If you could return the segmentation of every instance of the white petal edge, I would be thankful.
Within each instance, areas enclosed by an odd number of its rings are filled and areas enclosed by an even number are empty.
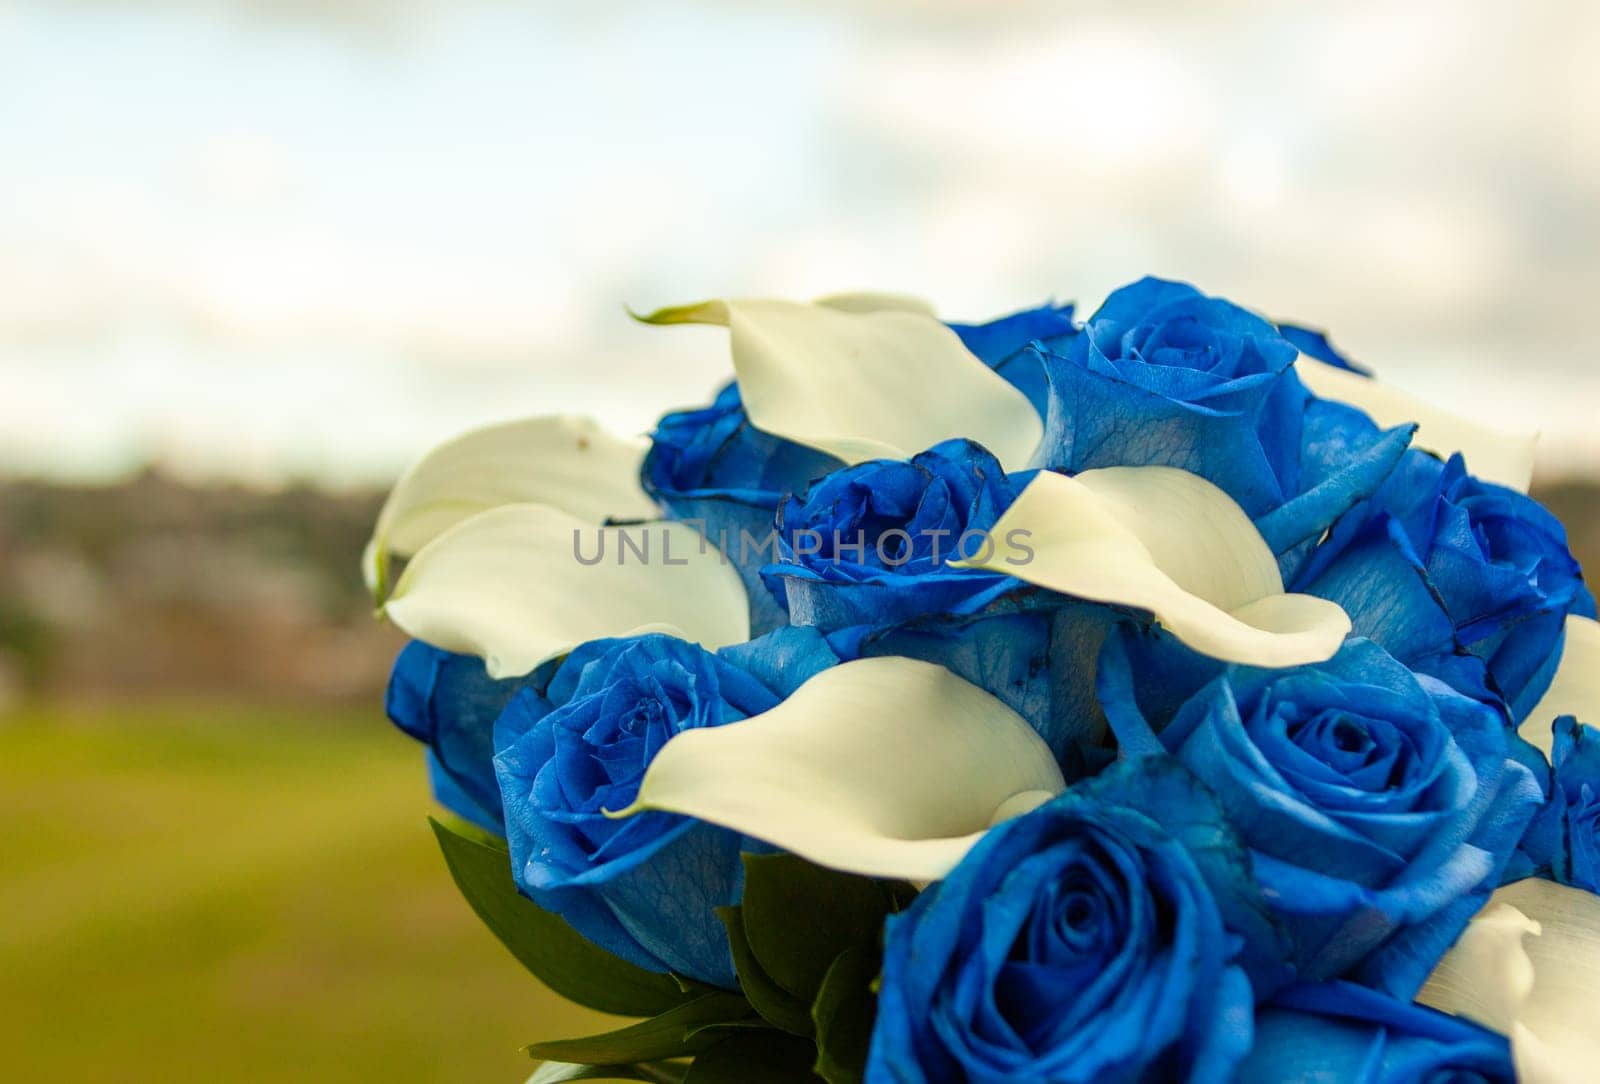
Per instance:
[[[1023,719],[991,695],[936,665],[899,656],[850,661],[816,675],[773,710],[726,726],[685,731],[668,741],[649,765],[636,802],[618,815],[660,809],[696,817],[772,844],[824,866],[853,873],[928,882],[945,876],[996,820],[1026,812],[1066,788],[1050,749]]]
[[[1594,1067],[1600,1063],[1600,915],[1600,896],[1533,877],[1498,889],[1429,978],[1418,1001],[1473,1020],[1510,1037],[1519,1080],[1533,1084],[1554,1084],[1591,1079]]]
[[[1550,687],[1518,729],[1521,736],[1550,756],[1553,742],[1552,724],[1559,716],[1572,715],[1582,722],[1600,726],[1600,621],[1570,614],[1566,619],[1563,653]]]
[[[826,451],[849,463],[875,458],[906,458],[950,438],[969,438],[986,446],[1007,470],[1025,468],[1043,435],[1043,423],[1025,396],[966,349],[954,332],[926,312],[903,308],[866,308],[865,304],[885,304],[882,294],[846,310],[838,298],[825,305],[772,300],[713,301],[661,310],[640,319],[656,324],[703,323],[728,326],[735,372],[746,410],[756,428]]]
[[[539,503],[556,507],[589,522],[655,517],[655,505],[639,486],[639,470],[649,442],[613,435],[589,417],[551,414],[476,428],[434,447],[404,473],[388,495],[363,557],[363,571],[368,587],[380,603],[387,589],[390,556],[408,557],[456,523],[490,508],[513,503]]]
[[[1218,487],[1189,472],[1167,467],[1120,467],[1086,471],[1072,477],[1047,471],[1035,477],[990,532],[994,551],[954,565],[986,568],[1078,598],[1150,611],[1161,625],[1195,651],[1221,660],[1263,667],[1283,667],[1323,661],[1335,654],[1351,627],[1348,615],[1337,604],[1311,596],[1285,593],[1277,564],[1268,546],[1242,509]]]
[[[1383,429],[1414,422],[1419,426],[1412,445],[1446,457],[1460,451],[1469,471],[1479,478],[1527,493],[1533,473],[1537,434],[1507,431],[1450,413],[1383,382],[1302,355],[1296,362],[1296,371],[1303,383],[1318,397],[1343,402],[1363,410]]]
[[[514,504],[491,509],[458,523],[422,548],[409,562],[382,612],[409,635],[443,649],[482,657],[492,677],[517,676],[585,641],[646,631],[667,631],[713,649],[749,639],[747,596],[737,572],[688,525],[658,522],[605,529],[548,505]],[[622,547],[619,534],[646,548],[647,560]],[[577,556],[592,559],[603,544],[603,559],[586,565]]]

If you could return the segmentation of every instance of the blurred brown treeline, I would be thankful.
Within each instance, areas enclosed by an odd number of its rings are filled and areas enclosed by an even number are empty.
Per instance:
[[[91,487],[30,481],[0,481],[0,708],[22,696],[96,701],[201,696],[275,703],[376,703],[402,634],[375,619],[360,577],[358,558],[382,499],[382,492],[331,492],[303,484],[272,491],[237,486],[194,486],[149,469],[128,481]]]
[[[153,469],[124,482],[83,487],[35,481],[0,481],[0,708],[24,696],[93,700],[217,696],[264,702],[375,704],[402,635],[374,618],[359,575],[358,558],[382,499],[382,492],[333,492],[302,484],[269,492],[240,486],[191,486]],[[1537,486],[1535,492],[1568,526],[1575,552],[1595,580],[1600,571],[1600,480],[1561,480]]]

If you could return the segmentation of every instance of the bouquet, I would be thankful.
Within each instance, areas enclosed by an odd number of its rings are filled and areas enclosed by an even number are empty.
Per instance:
[[[649,324],[725,327],[735,376],[709,406],[665,414],[647,442],[621,438],[580,417],[538,417],[472,431],[432,451],[402,477],[382,511],[363,564],[381,612],[413,638],[396,661],[386,703],[393,722],[425,744],[435,797],[462,821],[435,827],[451,873],[477,914],[531,972],[562,997],[635,1021],[603,1034],[532,1044],[535,1083],[601,1078],[675,1082],[1576,1081],[1600,1065],[1600,743],[1600,623],[1559,521],[1527,495],[1534,440],[1445,413],[1379,381],[1312,330],[1271,320],[1181,283],[1146,279],[1114,292],[1086,322],[1054,303],[977,325],[944,324],[920,301],[889,295],[707,302],[641,316]]]

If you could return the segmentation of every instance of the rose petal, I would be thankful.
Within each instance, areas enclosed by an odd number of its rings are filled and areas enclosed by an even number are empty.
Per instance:
[[[380,603],[388,586],[389,557],[408,557],[453,525],[474,514],[504,504],[528,502],[550,505],[590,522],[651,517],[658,513],[637,480],[648,442],[612,435],[591,418],[559,415],[528,418],[472,430],[443,443],[426,454],[399,479],[384,504],[363,557],[363,571],[369,588]]]
[[[1359,408],[1385,429],[1410,423],[1419,425],[1412,445],[1446,457],[1458,451],[1463,454],[1469,472],[1480,478],[1526,493],[1531,483],[1537,434],[1504,431],[1473,420],[1454,415],[1383,382],[1317,360],[1303,354],[1294,364],[1301,381],[1319,397],[1343,402]]]
[[[1310,596],[1285,593],[1276,561],[1258,531],[1235,502],[1210,482],[1184,471],[1166,467],[1119,467],[1086,471],[1074,477],[1053,473],[1038,474],[992,529],[993,552],[955,565],[985,568],[1082,599],[1146,610],[1190,648],[1218,659],[1264,667],[1280,667],[1323,661],[1333,656],[1351,627],[1347,614],[1335,603]]]
[[[779,706],[763,714],[722,727],[685,731],[671,739],[651,763],[635,804],[617,815],[655,809],[690,815],[774,844],[819,864],[859,874],[929,881],[945,876],[1000,815],[1018,815],[1065,789],[1054,756],[1026,721],[995,698],[937,665],[902,657],[881,657],[846,663],[819,673]]]
[[[601,528],[546,504],[510,504],[465,519],[427,544],[408,563],[383,611],[409,635],[445,650],[481,656],[495,679],[519,675],[584,641],[647,631],[666,631],[714,649],[749,639],[746,593],[737,572],[689,526],[659,521],[626,528]],[[620,548],[619,533],[648,548],[647,560]],[[605,557],[586,565],[577,558],[591,559],[603,542]]]
[[[767,300],[714,301],[662,310],[640,319],[657,324],[702,323],[729,326],[735,371],[746,410],[756,428],[829,452],[850,464],[873,458],[907,458],[949,438],[969,438],[986,446],[1008,470],[1025,467],[1044,432],[1042,421],[1025,396],[966,349],[954,332],[927,313],[900,308],[861,311],[859,294],[847,312],[837,298],[829,305]],[[881,295],[867,304],[884,304]]]
[[[1417,1000],[1442,1010],[1472,1019],[1511,1038],[1519,1080],[1536,1084],[1552,1084],[1589,1079],[1594,1066],[1600,1063],[1600,1028],[1596,1027],[1596,1005],[1600,1003],[1600,896],[1542,879],[1532,878],[1499,889],[1436,969]]]
[[[1566,617],[1563,653],[1550,687],[1518,729],[1521,736],[1549,756],[1553,741],[1552,724],[1559,716],[1572,715],[1580,721],[1600,726],[1600,622],[1576,614]]]

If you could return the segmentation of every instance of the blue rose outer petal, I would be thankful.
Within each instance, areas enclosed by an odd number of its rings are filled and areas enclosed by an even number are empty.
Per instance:
[[[1563,716],[1554,723],[1553,768],[1553,802],[1560,802],[1563,846],[1557,855],[1553,870],[1556,881],[1600,894],[1600,730],[1581,724],[1573,716]]]
[[[1149,638],[1119,632],[1109,639],[1098,668],[1101,702],[1126,756],[1174,755],[1215,792],[1252,853],[1257,878],[1294,939],[1293,964],[1309,979],[1353,974],[1398,996],[1411,996],[1493,888],[1539,802],[1539,790],[1532,774],[1507,754],[1507,730],[1497,712],[1424,675],[1414,675],[1371,642],[1353,640],[1329,663],[1277,671],[1213,665],[1214,679],[1196,688],[1206,664],[1175,664],[1185,650],[1168,644],[1152,650]],[[1194,691],[1173,712],[1171,686]]]
[[[1370,371],[1352,361],[1333,346],[1325,332],[1291,324],[1279,323],[1277,331],[1302,353],[1330,365],[1365,376],[1371,376]]]
[[[497,809],[491,812],[471,797],[447,768],[442,763],[434,751],[430,749],[425,752],[425,757],[430,787],[436,802],[446,809],[486,832],[503,838],[505,833],[502,816]]]
[[[1247,960],[1272,961],[1280,949],[1250,882],[1248,861],[1204,790],[1168,761],[1118,765],[1042,807],[989,833],[946,879],[923,892],[908,911],[889,920],[878,1015],[865,1076],[869,1084],[953,1084],[957,1081],[1061,1082],[1152,1079],[1226,1082],[1250,1046],[1253,999]]]
[[[1254,1044],[1238,1070],[1236,1084],[1282,1084],[1289,1081],[1358,1081],[1367,1084],[1425,1084],[1448,1081],[1512,1084],[1516,1079],[1508,1039],[1467,1021],[1345,981],[1298,985],[1282,990],[1256,1012]]]
[[[782,700],[791,695],[807,680],[841,661],[826,639],[814,629],[801,627],[783,627],[761,637],[740,644],[727,646],[718,651],[718,656],[749,674]]]
[[[1038,352],[1027,348],[1038,341],[1048,349],[1062,349],[1079,328],[1073,321],[1074,307],[1071,303],[1059,307],[1051,304],[1019,312],[979,325],[950,324],[968,349],[1024,394],[1042,418],[1047,415],[1049,386]]]
[[[1029,722],[1055,754],[1067,781],[1093,774],[1113,758],[1104,747],[1105,722],[1095,697],[1093,668],[1106,632],[1124,616],[1109,607],[1072,602],[1031,587],[1020,587],[1001,596],[978,613],[931,615],[884,627],[856,626],[831,632],[827,640],[841,659],[899,655],[938,664],[996,697]]]
[[[1336,402],[1311,399],[1305,405],[1300,454],[1299,477],[1300,493],[1254,521],[1272,552],[1279,556],[1280,572],[1285,583],[1293,583],[1299,569],[1328,527],[1379,489],[1401,460],[1414,435],[1416,426],[1403,426],[1381,431],[1364,413]]]
[[[1503,876],[1507,883],[1528,876],[1541,876],[1600,895],[1600,730],[1580,722],[1571,715],[1554,720],[1552,749],[1549,761],[1533,746],[1522,742],[1523,762],[1530,764],[1545,783],[1545,803],[1522,837],[1517,854]]]
[[[494,723],[508,702],[524,686],[542,687],[555,667],[551,663],[522,678],[498,680],[489,677],[480,658],[447,652],[417,640],[404,646],[393,667],[386,695],[386,710],[391,721],[403,731],[429,747],[429,771],[436,799],[446,808],[469,821],[498,835],[504,834],[500,795],[492,764]]]

